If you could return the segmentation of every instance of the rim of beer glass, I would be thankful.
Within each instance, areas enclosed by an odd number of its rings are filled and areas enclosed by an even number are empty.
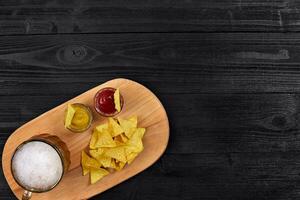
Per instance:
[[[59,184],[62,179],[63,176],[65,172],[65,165],[63,160],[64,157],[59,149],[59,148],[47,141],[43,139],[29,139],[29,140],[22,142],[15,150],[11,159],[11,169],[12,175],[14,179],[20,187],[24,189],[25,190],[36,193],[40,193],[47,192],[51,190]],[[60,158],[62,164],[63,170],[63,172],[60,178],[56,183],[46,190],[39,190],[32,188],[25,187],[25,186],[21,184],[17,178],[16,178],[14,173],[12,164],[13,160],[14,157],[16,153],[21,147],[30,142],[34,142],[33,141],[43,142],[49,145],[53,148],[55,149],[55,150],[58,154]]]

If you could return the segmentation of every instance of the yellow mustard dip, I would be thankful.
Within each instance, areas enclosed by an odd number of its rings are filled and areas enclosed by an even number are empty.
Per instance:
[[[80,132],[84,131],[89,128],[90,125],[92,120],[92,116],[91,112],[88,107],[82,104],[76,103],[74,104],[69,105],[66,112],[65,123],[66,128],[74,132]],[[70,111],[71,108],[71,113]]]

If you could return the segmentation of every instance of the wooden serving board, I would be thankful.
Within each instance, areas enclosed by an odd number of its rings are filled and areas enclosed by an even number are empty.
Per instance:
[[[48,192],[39,194],[34,193],[32,199],[69,199],[87,199],[108,189],[116,185],[137,174],[153,164],[163,153],[166,149],[169,137],[169,125],[167,115],[163,106],[158,99],[152,92],[142,85],[133,81],[125,79],[114,79],[92,89],[62,104],[32,120],[16,130],[8,139],[5,145],[2,156],[2,165],[5,177],[11,189],[18,198],[21,198],[23,190],[17,184],[14,180],[11,173],[10,166],[11,157],[16,147],[21,143],[34,135],[45,133],[56,135],[66,143],[71,153],[71,164],[69,170],[58,185],[52,190]],[[72,133],[64,128],[64,114],[67,104],[72,103],[83,103],[93,108],[93,99],[96,92],[104,87],[110,87],[119,88],[124,98],[124,106],[121,113],[118,116],[126,118],[132,115],[138,115],[138,126],[147,128],[143,139],[144,149],[142,153],[129,165],[119,172],[115,172],[105,177],[94,185],[89,184],[89,176],[82,176],[80,164],[81,155],[81,151],[87,147],[90,140],[92,129],[97,125],[107,122],[106,118],[99,115],[92,109],[94,120],[91,128],[82,133]]]

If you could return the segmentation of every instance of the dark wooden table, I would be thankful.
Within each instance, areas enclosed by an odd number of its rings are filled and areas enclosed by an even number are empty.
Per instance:
[[[78,1],[36,0],[1,0],[0,5],[0,146],[1,153],[6,140],[15,129],[42,113],[79,94],[110,79],[123,77],[135,80],[150,88],[161,100],[167,110],[171,128],[169,145],[165,153],[159,161],[139,175],[91,199],[194,200],[194,199],[247,200],[273,199],[277,200],[300,199],[300,7],[300,1],[292,0],[190,0],[182,1],[162,0],[158,1],[134,0],[126,2],[122,0],[111,0],[107,1],[95,0]],[[1,169],[0,176],[0,199],[15,199],[6,182]]]

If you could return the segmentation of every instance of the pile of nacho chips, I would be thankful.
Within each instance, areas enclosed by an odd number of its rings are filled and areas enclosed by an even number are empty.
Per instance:
[[[97,126],[93,131],[89,146],[89,155],[84,151],[82,151],[82,158],[81,163],[84,176],[90,172],[90,178],[92,184],[96,182],[116,169],[118,171],[122,169],[127,163],[130,164],[143,149],[143,144],[142,139],[145,132],[145,128],[137,128],[137,117],[135,116],[128,119],[124,119],[118,118],[117,120],[112,118],[108,118],[108,123]]]

